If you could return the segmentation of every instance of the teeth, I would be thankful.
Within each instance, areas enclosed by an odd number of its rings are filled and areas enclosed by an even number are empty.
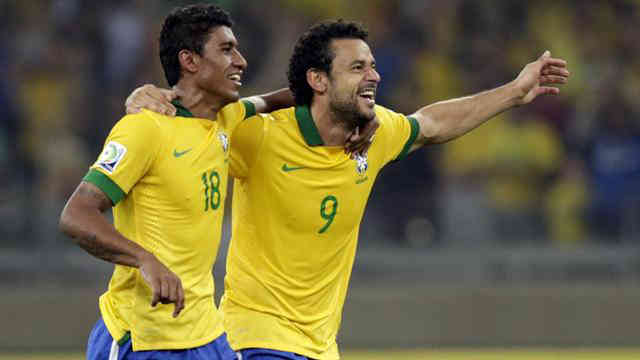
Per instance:
[[[230,74],[229,79],[236,81],[240,81],[241,80],[241,76],[237,74],[233,74],[235,75],[231,75]]]

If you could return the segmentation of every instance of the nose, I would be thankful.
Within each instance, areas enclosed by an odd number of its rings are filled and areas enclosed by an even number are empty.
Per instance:
[[[234,49],[233,65],[238,67],[242,69],[245,69],[247,66],[248,65],[246,60],[240,52],[236,49]]]
[[[378,83],[381,81],[381,77],[374,67],[370,67],[366,74],[365,80],[370,81],[372,81]]]

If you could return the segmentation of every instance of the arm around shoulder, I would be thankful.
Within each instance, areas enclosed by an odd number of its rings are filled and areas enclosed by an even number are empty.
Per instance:
[[[249,101],[254,104],[256,113],[269,113],[284,108],[290,107],[295,105],[293,96],[289,88],[282,88],[265,94],[248,97],[243,99],[244,100]]]

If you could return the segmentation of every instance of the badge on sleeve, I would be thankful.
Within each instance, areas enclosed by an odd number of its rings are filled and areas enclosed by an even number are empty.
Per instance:
[[[105,145],[104,149],[99,158],[97,164],[99,166],[105,170],[111,175],[115,170],[127,151],[126,147],[120,143],[113,141],[111,141]]]

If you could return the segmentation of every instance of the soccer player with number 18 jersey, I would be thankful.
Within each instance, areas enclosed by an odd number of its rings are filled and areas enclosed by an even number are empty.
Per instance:
[[[230,136],[237,125],[256,111],[256,103],[250,100],[238,101],[242,75],[247,63],[238,50],[229,14],[215,5],[199,5],[175,9],[165,20],[160,38],[160,56],[168,82],[182,96],[175,103],[178,117],[172,117],[146,110],[123,118],[115,125],[105,142],[104,150],[69,200],[60,218],[60,228],[92,255],[116,264],[107,292],[100,297],[99,305],[102,316],[89,336],[87,359],[115,359],[236,360],[236,355],[227,342],[220,312],[215,306],[212,270],[220,240],[227,182]],[[290,96],[287,90],[258,97],[259,110],[276,109],[272,104]],[[114,226],[101,213],[113,206]]]

